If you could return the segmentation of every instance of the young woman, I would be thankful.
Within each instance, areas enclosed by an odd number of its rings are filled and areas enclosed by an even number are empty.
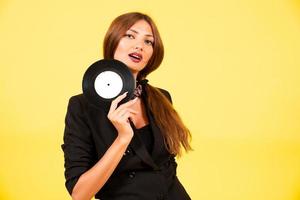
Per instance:
[[[150,17],[141,13],[134,12],[121,15],[114,20],[107,31],[104,41],[104,59],[115,59],[121,61],[127,65],[137,82],[137,87],[135,91],[135,98],[117,107],[120,101],[126,97],[126,92],[113,100],[109,109],[101,109],[89,104],[82,94],[70,98],[65,121],[64,143],[62,147],[65,159],[65,169],[66,187],[73,199],[91,199],[94,195],[97,200],[152,200],[156,199],[177,200],[191,199],[176,176],[177,163],[174,156],[180,156],[182,147],[187,151],[192,150],[190,143],[191,136],[189,130],[185,127],[177,113],[173,108],[170,94],[165,90],[151,86],[146,78],[148,74],[157,69],[162,61],[164,54],[163,44],[156,26]]]

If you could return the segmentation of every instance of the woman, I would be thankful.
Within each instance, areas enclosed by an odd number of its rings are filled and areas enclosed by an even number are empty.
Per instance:
[[[172,106],[170,94],[165,90],[154,87],[147,83],[146,76],[160,66],[164,53],[163,45],[158,30],[150,17],[141,13],[134,12],[121,15],[114,20],[108,30],[104,40],[104,59],[116,59],[126,64],[134,76],[138,85],[135,91],[135,98],[117,107],[120,101],[126,97],[126,92],[113,100],[109,109],[99,109],[88,103],[82,94],[70,98],[65,122],[64,143],[62,147],[65,158],[65,168],[66,186],[73,199],[90,199],[94,196],[102,200],[151,200],[155,199],[184,200],[190,198],[178,179],[176,175],[177,164],[174,157],[181,154],[181,146],[187,151],[192,150],[189,143],[191,135]]]

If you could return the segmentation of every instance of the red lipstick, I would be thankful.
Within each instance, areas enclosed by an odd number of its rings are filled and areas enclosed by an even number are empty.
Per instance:
[[[141,54],[134,52],[135,53],[130,53],[129,56],[132,61],[136,63],[140,62],[142,59],[142,54]]]

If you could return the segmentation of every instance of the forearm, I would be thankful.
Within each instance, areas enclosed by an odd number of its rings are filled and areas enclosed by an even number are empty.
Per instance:
[[[74,188],[72,192],[72,199],[77,200],[89,200],[101,189],[113,172],[117,166],[121,159],[126,149],[130,142],[131,138],[125,139],[126,138],[117,137],[115,140],[99,161],[90,169],[81,175]]]

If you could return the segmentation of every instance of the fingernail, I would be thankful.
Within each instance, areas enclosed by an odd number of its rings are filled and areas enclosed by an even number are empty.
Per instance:
[[[127,95],[128,91],[123,94],[123,95]]]

